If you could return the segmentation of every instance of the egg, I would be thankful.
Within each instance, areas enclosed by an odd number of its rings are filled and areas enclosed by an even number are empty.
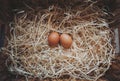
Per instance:
[[[49,46],[54,47],[56,47],[58,45],[60,38],[59,34],[57,32],[53,32],[49,34],[48,38],[48,42]]]
[[[72,39],[70,35],[66,34],[61,34],[60,38],[60,42],[63,47],[66,48],[70,48],[72,44]]]

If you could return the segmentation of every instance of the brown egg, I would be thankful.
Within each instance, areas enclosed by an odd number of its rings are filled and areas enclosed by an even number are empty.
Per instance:
[[[70,48],[72,44],[72,39],[70,35],[66,34],[62,34],[60,37],[60,41],[61,45],[65,48]]]
[[[48,42],[51,47],[54,47],[58,45],[60,38],[59,34],[57,32],[53,32],[49,34],[51,35],[48,36]]]

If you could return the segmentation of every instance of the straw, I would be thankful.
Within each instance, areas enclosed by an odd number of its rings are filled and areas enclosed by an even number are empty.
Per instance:
[[[42,9],[35,13],[32,11],[27,11],[21,16],[15,16],[14,23],[11,29],[10,40],[8,37],[8,44],[5,48],[5,53],[9,55],[9,59],[12,63],[10,65],[6,64],[11,72],[14,72],[25,76],[38,77],[42,79],[47,78],[60,78],[61,76],[68,75],[74,78],[84,79],[91,80],[96,80],[100,77],[104,75],[104,74],[109,68],[111,64],[111,61],[114,56],[114,49],[111,43],[113,33],[109,27],[108,28],[108,24],[105,19],[104,19],[99,16],[103,15],[101,10],[100,9],[96,7],[96,11],[95,8],[91,5],[84,7],[86,8],[79,6],[76,8],[72,8],[70,9],[66,7],[65,9],[61,9],[60,7],[56,6],[51,6],[47,9]],[[73,40],[72,46],[68,49],[63,48],[60,44],[56,47],[52,48],[48,45],[48,36],[50,32],[55,31],[59,33],[67,33],[71,35]]]

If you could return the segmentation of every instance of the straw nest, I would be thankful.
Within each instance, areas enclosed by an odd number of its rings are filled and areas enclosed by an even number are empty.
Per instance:
[[[103,75],[109,69],[111,62],[112,58],[114,55],[114,49],[111,43],[113,33],[108,26],[107,22],[101,17],[105,14],[97,7],[93,6],[93,4],[91,4],[87,6],[83,5],[80,5],[72,8],[72,7],[61,8],[57,6],[51,6],[47,9],[39,9],[36,11],[27,11],[20,16],[15,17],[14,21],[11,26],[10,33],[10,38],[7,38],[8,43],[6,47],[4,48],[5,52],[5,53],[9,55],[9,58],[6,63],[10,71],[23,75],[28,76],[38,77],[42,79],[47,78],[58,78],[65,75],[68,75],[74,78],[84,79],[91,80],[96,80]],[[67,33],[71,35],[73,40],[72,46],[68,49],[66,49],[59,45],[57,47],[51,48],[48,44],[48,36],[50,32],[55,31],[61,33]],[[9,65],[8,62],[10,59],[11,63]]]

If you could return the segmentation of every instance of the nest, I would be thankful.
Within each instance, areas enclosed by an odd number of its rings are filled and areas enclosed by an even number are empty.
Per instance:
[[[37,9],[37,11],[27,11],[15,17],[14,21],[10,26],[10,38],[7,37],[7,42],[8,42],[7,46],[3,49],[5,54],[9,55],[9,58],[6,63],[10,71],[22,75],[27,76],[38,77],[42,79],[47,78],[58,78],[62,76],[68,75],[74,78],[84,79],[91,80],[96,80],[104,74],[109,68],[111,64],[111,61],[114,55],[114,49],[111,43],[113,35],[113,33],[109,27],[108,24],[104,18],[101,17],[106,13],[93,4],[87,5],[80,5],[73,7],[67,7],[63,8],[56,6],[50,6],[49,8],[45,9]],[[57,47],[51,48],[48,44],[48,36],[50,32],[55,31],[61,33],[66,33],[72,36],[73,41],[72,46],[68,49],[66,49],[59,45]],[[11,63],[9,65],[8,62],[10,59]]]

